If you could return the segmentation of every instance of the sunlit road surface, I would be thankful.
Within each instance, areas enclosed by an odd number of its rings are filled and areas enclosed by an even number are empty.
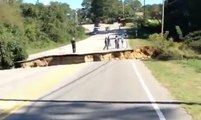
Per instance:
[[[150,72],[141,61],[135,60],[113,60],[115,61],[87,63],[82,64],[72,65],[55,66],[42,68],[22,69],[0,71],[0,119],[13,120],[191,120],[191,118],[180,106],[177,101],[173,100],[167,90],[157,82]],[[78,53],[98,51],[102,50],[104,46],[104,38],[114,33],[108,34],[101,34],[93,36],[84,41],[78,43]],[[36,54],[30,56],[29,59],[46,55],[72,53],[71,46],[68,45],[60,48]],[[110,50],[114,50],[114,41],[110,49]],[[113,29],[119,28],[114,26]]]
[[[26,101],[24,97],[12,98],[19,100],[16,102],[20,102],[20,100],[25,101],[25,106],[14,112],[9,116],[6,117],[7,120],[106,120],[174,120],[191,120],[191,118],[178,104],[172,104],[176,101],[171,100],[169,95],[167,91],[156,81],[141,61],[135,60],[116,60],[116,61],[82,64],[79,68],[69,75],[68,74],[69,71],[63,70],[66,71],[67,76],[55,86],[51,89],[45,94],[41,95],[38,99],[30,99],[30,101]],[[61,71],[64,75],[65,72]]]

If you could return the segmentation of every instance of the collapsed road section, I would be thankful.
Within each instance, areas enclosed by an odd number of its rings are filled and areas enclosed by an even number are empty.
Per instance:
[[[24,68],[31,67],[41,67],[57,65],[76,64],[88,62],[105,61],[115,60],[132,59],[137,59],[146,60],[150,58],[154,55],[155,51],[153,47],[145,46],[144,47],[137,49],[116,50],[114,51],[106,51],[93,53],[79,54],[72,54],[56,55],[46,56],[37,58],[30,60],[20,61],[15,63],[15,68],[20,68],[20,67]]]

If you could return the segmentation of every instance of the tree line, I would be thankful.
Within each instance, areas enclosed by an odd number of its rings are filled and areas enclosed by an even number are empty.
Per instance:
[[[87,18],[93,22],[93,23],[102,21],[108,23],[116,21],[120,17],[135,18],[136,16],[136,12],[141,11],[142,9],[142,5],[140,1],[138,0],[123,0],[125,1],[119,0],[83,0],[82,5],[83,8],[82,9],[80,12],[80,16],[81,15],[83,20],[85,20]]]
[[[32,4],[26,3],[22,3],[22,1],[10,0],[0,0],[0,58],[0,69],[9,68],[13,66],[14,62],[22,60],[28,57],[27,49],[38,49],[46,47],[52,44],[67,43],[74,35],[78,38],[84,36],[84,29],[80,26],[75,27],[75,22],[74,17],[75,11],[70,8],[68,4],[56,2],[51,2],[50,5],[44,5],[40,3]]]

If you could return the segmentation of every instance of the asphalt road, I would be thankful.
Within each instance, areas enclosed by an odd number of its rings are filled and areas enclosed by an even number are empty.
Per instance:
[[[178,104],[173,104],[174,100],[172,100],[167,90],[160,85],[154,78],[149,71],[144,65],[141,61],[135,60],[114,60],[116,61],[91,63],[85,64],[81,67],[75,72],[64,79],[61,84],[58,85],[53,89],[39,98],[39,99],[27,101],[30,104],[6,118],[8,120],[191,120],[191,118]]]
[[[13,120],[192,120],[191,116],[187,114],[177,101],[173,100],[168,91],[159,83],[155,79],[151,73],[143,63],[142,61],[136,60],[115,60],[108,62],[101,62],[87,63],[75,65],[70,65],[54,66],[42,68],[5,70],[0,72],[0,119]],[[78,53],[83,52],[90,52],[102,50],[104,45],[104,38],[109,35],[114,36],[116,31],[118,31],[118,25],[114,25],[112,28],[113,32],[96,35],[78,43]],[[29,59],[41,56],[55,54],[62,54],[71,53],[71,46],[68,45],[63,47],[29,56]],[[109,50],[113,50],[113,44]]]

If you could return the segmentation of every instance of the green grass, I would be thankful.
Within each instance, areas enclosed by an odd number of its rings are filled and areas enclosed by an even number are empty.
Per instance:
[[[155,25],[159,25],[161,21],[160,22],[156,19],[149,19],[146,21],[150,24]]]
[[[187,60],[182,60],[162,61],[158,61],[154,60],[146,61],[144,62],[148,68],[152,71],[152,73],[156,78],[156,79],[164,85],[171,93],[174,98],[182,102],[190,102],[201,103],[201,60],[191,59]],[[191,114],[194,119],[195,120],[201,120],[201,106],[197,105],[184,105],[184,107],[187,111],[187,112]],[[151,44],[152,43],[145,41],[147,40],[142,40],[136,39],[138,40],[132,40],[130,41],[130,45],[134,47],[138,46]]]
[[[184,102],[195,102],[200,103],[201,101],[201,70],[201,60],[187,60],[189,61],[183,60],[179,60],[177,61],[145,61],[145,63],[150,70],[151,70],[153,74],[163,85],[169,89],[173,97],[178,100]],[[198,106],[190,106],[184,105],[184,108],[193,116],[194,120],[201,120],[201,106],[197,105]]]
[[[126,23],[126,27],[130,28],[134,27],[134,24],[132,23]]]
[[[132,48],[137,48],[141,46],[147,46],[148,45],[149,46],[153,44],[149,41],[145,39],[130,39],[129,42],[130,46],[134,47]]]

